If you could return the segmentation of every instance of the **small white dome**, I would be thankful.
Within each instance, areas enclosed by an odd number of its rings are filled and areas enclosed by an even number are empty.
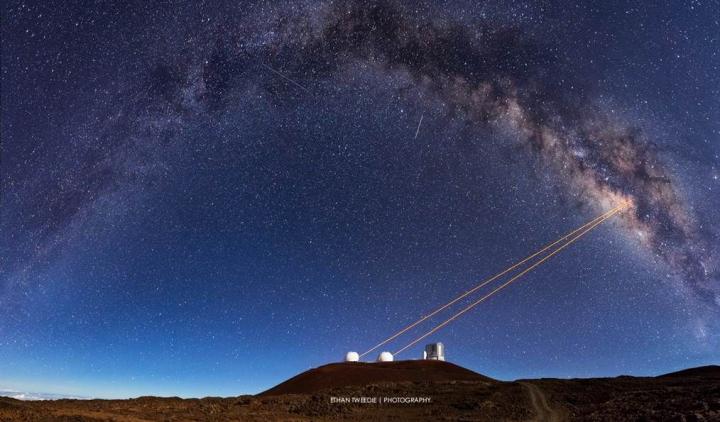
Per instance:
[[[358,362],[359,360],[359,354],[356,352],[351,351],[346,353],[345,360],[347,362]]]
[[[389,362],[393,361],[393,357],[392,353],[385,351],[379,354],[377,361],[380,362]]]

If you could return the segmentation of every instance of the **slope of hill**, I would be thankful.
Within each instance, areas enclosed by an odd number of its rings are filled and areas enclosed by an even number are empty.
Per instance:
[[[192,399],[145,397],[127,400],[77,400],[23,401],[0,397],[0,421],[152,421],[163,420],[186,421],[257,421],[280,420],[307,421],[438,420],[509,421],[548,420],[592,421],[683,420],[710,421],[720,420],[720,374],[717,366],[693,368],[656,377],[621,376],[614,378],[574,379],[541,379],[510,382],[497,381],[450,363],[421,361],[402,361],[382,363],[346,363],[325,365],[302,373],[256,396]],[[369,401],[353,401],[362,397]]]
[[[414,382],[470,381],[494,383],[498,381],[454,364],[448,362],[431,360],[409,360],[405,361],[367,363],[363,362],[353,362],[333,363],[306,371],[262,393],[258,396],[265,396],[285,394],[308,394],[327,389],[383,383]]]
[[[720,366],[716,365],[709,365],[700,367],[686,369],[678,371],[665,374],[658,376],[658,378],[683,377],[712,377],[720,379]]]

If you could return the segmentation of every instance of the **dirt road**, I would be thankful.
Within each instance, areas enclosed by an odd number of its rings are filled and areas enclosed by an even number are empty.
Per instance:
[[[536,385],[531,383],[523,382],[522,384],[527,390],[533,407],[537,415],[535,420],[545,422],[559,422],[565,420],[557,409],[554,409],[549,406],[547,398],[542,390]]]

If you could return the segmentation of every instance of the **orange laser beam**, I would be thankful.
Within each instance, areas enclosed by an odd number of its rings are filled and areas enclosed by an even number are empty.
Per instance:
[[[564,244],[532,265],[489,293],[471,304],[454,315],[437,326],[394,353],[396,355],[407,349],[445,326],[487,299],[506,287],[562,250],[579,239],[584,235],[602,223],[627,207],[627,203],[614,208],[611,214],[604,217]]]
[[[626,205],[622,204],[614,208],[588,222],[568,233],[529,256],[489,278],[447,303],[438,308],[397,332],[393,335],[382,341],[360,355],[362,357],[391,341],[411,329],[445,309],[478,290],[500,277],[515,269],[535,257],[541,254],[547,250],[590,225]]]

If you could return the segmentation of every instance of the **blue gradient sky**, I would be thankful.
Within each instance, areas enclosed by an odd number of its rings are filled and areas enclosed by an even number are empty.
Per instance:
[[[258,63],[303,70],[283,42],[298,35],[278,22],[278,16],[318,26],[335,13],[327,3],[176,4],[84,5],[9,1],[2,5],[2,128],[0,254],[0,389],[105,397],[234,395],[259,392],[305,369],[338,360],[349,350],[364,350],[432,308],[598,214],[599,209],[575,193],[573,183],[544,158],[519,145],[517,137],[450,110],[447,98],[419,86],[406,68],[385,66],[381,59],[335,57],[339,67],[325,75],[295,74],[304,90],[261,68]],[[658,228],[664,251],[687,246],[701,256],[707,277],[698,281],[638,240],[636,233],[616,219],[608,222],[515,285],[427,339],[445,342],[450,361],[499,379],[657,374],[720,361],[717,295],[717,256],[720,200],[720,94],[717,2],[678,5],[613,2],[594,8],[561,2],[552,4],[449,2],[442,5],[398,5],[403,14],[428,25],[454,21],[467,31],[511,26],[539,45],[537,82],[558,85],[625,125],[639,128],[652,146],[699,238],[682,243]],[[561,97],[554,88],[543,104],[554,108]],[[463,60],[464,49],[447,52],[447,61]],[[407,351],[405,358],[420,357],[420,345]]]

